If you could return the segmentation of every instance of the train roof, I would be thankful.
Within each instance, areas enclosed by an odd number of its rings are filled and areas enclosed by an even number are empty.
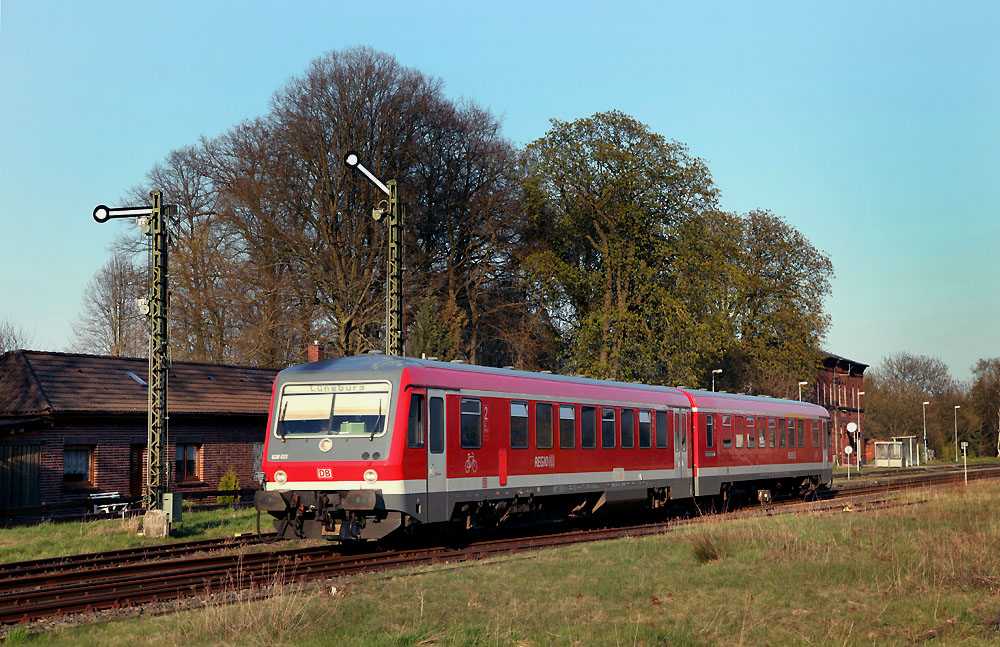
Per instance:
[[[322,378],[322,374],[329,371],[331,377],[354,379],[369,378],[373,376],[398,378],[405,369],[425,369],[432,374],[438,372],[468,373],[471,379],[474,375],[540,380],[546,382],[570,385],[585,385],[597,387],[619,388],[664,393],[686,398],[682,390],[671,387],[590,378],[483,366],[470,364],[376,354],[329,359],[295,366],[284,370],[278,375],[279,382],[300,380],[308,375],[309,379]]]
[[[826,417],[830,414],[825,408],[815,404],[800,401],[742,394],[716,392],[685,389],[699,410],[737,410],[749,412],[784,414],[788,413],[820,417]]]
[[[562,387],[583,386],[593,388],[610,388],[644,392],[650,395],[667,395],[700,410],[723,410],[776,415],[790,414],[823,417],[828,415],[827,410],[811,403],[739,394],[731,394],[653,385],[499,368],[471,364],[375,354],[328,359],[294,366],[280,372],[277,380],[279,384],[309,380],[357,379],[377,379],[400,380],[404,371],[410,370],[414,380],[428,379],[427,384],[437,384],[436,380],[455,382],[463,388],[477,389],[496,388],[496,384],[488,379],[495,377],[512,378],[524,385],[526,380]]]

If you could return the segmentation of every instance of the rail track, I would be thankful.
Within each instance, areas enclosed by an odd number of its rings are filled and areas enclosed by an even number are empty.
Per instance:
[[[459,562],[528,550],[631,536],[635,537],[663,533],[699,520],[669,521],[622,527],[574,530],[537,535],[500,538],[492,537],[458,546],[430,546],[352,554],[328,545],[247,553],[195,556],[199,553],[249,545],[267,540],[248,537],[167,545],[155,549],[145,548],[0,565],[0,625],[24,622],[60,615],[103,610],[163,601],[365,573],[440,562]],[[842,499],[851,499],[915,487],[963,482],[961,472],[920,479],[901,479],[829,491],[836,501],[821,501],[808,509],[840,508]],[[1000,468],[969,473],[969,480],[1000,477]],[[770,504],[769,509],[805,503],[791,501]],[[885,500],[867,502],[870,507],[886,507]]]
[[[158,560],[183,557],[196,554],[224,550],[232,550],[274,541],[275,533],[268,533],[263,535],[249,534],[213,539],[162,544],[110,551],[63,556],[51,558],[4,563],[0,563],[0,591],[4,590],[5,584],[27,577],[47,573],[99,568],[104,566],[143,563]]]

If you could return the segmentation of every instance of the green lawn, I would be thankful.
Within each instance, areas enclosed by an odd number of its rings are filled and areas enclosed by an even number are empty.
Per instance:
[[[169,540],[146,538],[138,534],[141,516],[123,520],[106,520],[85,522],[53,523],[49,522],[34,526],[0,529],[0,562],[18,561],[84,553],[114,550],[162,543],[166,541],[185,541],[230,536],[234,534],[255,531],[256,527],[256,511],[251,508],[222,508],[209,511],[185,512],[179,525]],[[272,530],[268,519],[262,519],[263,531]]]
[[[336,593],[316,583],[297,593],[289,590],[268,600],[75,628],[52,629],[36,636],[15,635],[13,643],[45,645],[267,645],[480,645],[484,646],[589,645],[829,645],[997,645],[1000,638],[1000,486],[995,482],[978,482],[968,486],[907,495],[917,504],[864,513],[847,510],[806,516],[780,516],[713,522],[659,536],[545,550],[485,563],[434,566],[386,575],[358,577],[335,583]]]

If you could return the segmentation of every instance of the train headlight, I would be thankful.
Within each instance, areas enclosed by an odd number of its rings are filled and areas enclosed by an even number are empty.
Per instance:
[[[367,469],[363,475],[364,480],[369,483],[375,483],[378,478],[377,472],[373,469]]]
[[[277,470],[274,474],[274,481],[279,484],[283,484],[287,482],[287,474],[282,470]]]
[[[320,451],[325,452],[329,452],[332,448],[333,442],[332,444],[332,439],[328,438],[323,438],[319,443],[319,447]]]

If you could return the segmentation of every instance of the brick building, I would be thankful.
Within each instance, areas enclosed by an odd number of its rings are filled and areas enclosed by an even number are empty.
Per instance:
[[[148,362],[144,359],[19,350],[0,355],[0,509],[79,499],[93,493],[118,492],[121,496],[140,496],[145,482],[144,468],[147,439]],[[171,365],[168,387],[169,444],[165,455],[171,458],[168,491],[187,492],[218,489],[218,482],[230,467],[236,471],[241,487],[254,486],[255,454],[262,445],[271,389],[278,370],[177,362]]]
[[[856,461],[858,451],[856,435],[848,432],[847,425],[852,422],[860,425],[862,452],[862,463],[874,460],[874,447],[864,439],[863,414],[863,374],[869,365],[832,354],[825,354],[814,384],[808,398],[803,398],[828,409],[830,413],[834,447],[840,464],[845,464],[844,447],[851,446],[854,451],[850,459],[853,465]]]

